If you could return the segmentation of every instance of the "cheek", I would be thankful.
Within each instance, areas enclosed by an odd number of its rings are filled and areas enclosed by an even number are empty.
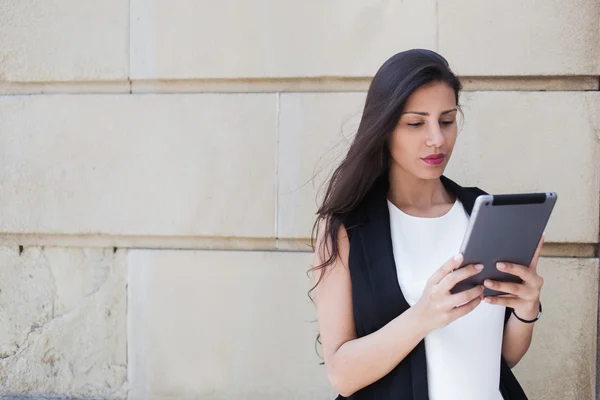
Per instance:
[[[418,155],[421,147],[422,140],[418,139],[418,135],[410,135],[410,132],[401,132],[395,131],[390,138],[388,143],[391,156],[398,163],[402,163]]]
[[[402,152],[402,149],[406,148],[406,144],[404,142],[403,144],[402,136],[396,131],[394,131],[391,136],[388,142],[388,146],[391,154],[392,156],[397,155],[397,154]]]

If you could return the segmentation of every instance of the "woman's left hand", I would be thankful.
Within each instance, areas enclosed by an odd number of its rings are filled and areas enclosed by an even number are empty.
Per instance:
[[[529,267],[521,265],[509,263],[498,263],[497,267],[500,271],[514,275],[521,279],[523,283],[502,282],[487,280],[483,284],[488,288],[507,293],[504,295],[485,297],[485,301],[491,304],[503,305],[514,309],[514,311],[520,318],[529,320],[535,319],[538,314],[540,293],[544,282],[542,277],[537,272],[537,264],[544,241],[543,235],[537,247],[535,254]]]

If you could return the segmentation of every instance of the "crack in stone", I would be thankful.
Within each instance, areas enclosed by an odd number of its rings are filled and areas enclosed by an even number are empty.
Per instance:
[[[25,339],[23,340],[21,344],[15,342],[16,349],[8,354],[4,354],[0,355],[0,359],[4,360],[9,359],[19,354],[29,347],[31,344],[28,345],[30,335],[35,332],[39,331],[39,330],[44,328],[51,320],[51,319],[41,325],[37,323],[32,324],[29,331],[26,335]]]
[[[105,268],[103,268],[104,270],[103,272],[104,274],[102,282],[91,292],[85,295],[87,296],[84,297],[88,297],[92,296],[97,293],[105,286],[109,279],[111,274],[111,267],[109,266]]]
[[[24,338],[20,344],[16,342],[7,346],[9,351],[0,355],[0,373],[8,372],[13,364],[20,362],[20,358],[28,357],[29,349],[36,348],[48,334],[53,335],[60,326],[50,326],[53,322],[76,313],[77,315],[90,306],[90,302],[94,303],[96,296],[102,296],[102,289],[108,287],[119,275],[116,270],[118,262],[115,257],[107,257],[107,253],[103,253],[99,258],[84,252],[80,266],[86,266],[93,269],[91,285],[87,288],[94,290],[90,293],[85,293],[72,308],[68,309],[65,313],[57,315],[55,312],[60,305],[60,296],[57,279],[59,276],[54,274],[57,270],[53,270],[51,260],[52,253],[47,253],[41,248],[37,259],[32,262],[42,262],[41,269],[48,268],[51,278],[46,277],[48,296],[46,302],[45,312],[38,316],[38,320],[32,323],[26,335],[20,334],[19,338]],[[108,368],[116,371],[106,383],[107,385],[102,391],[104,395],[117,399],[126,399],[128,394],[127,364],[113,364],[109,363]],[[38,398],[39,394],[26,396],[8,397],[9,393],[0,394],[0,398],[12,398],[29,399]],[[52,354],[48,355],[48,350],[44,355],[50,365],[54,368]],[[73,393],[79,389],[69,385],[68,392],[77,396],[82,394]],[[75,366],[70,362],[67,367],[73,378]],[[71,396],[63,397],[44,397],[44,399],[55,398],[76,398]],[[92,367],[99,367],[96,362]],[[52,309],[49,307],[52,301]]]
[[[3,360],[8,359],[13,356],[15,355],[19,348],[17,343],[13,343],[16,348],[15,350],[6,352],[1,354],[0,355],[0,360]]]
[[[77,312],[80,308],[85,306],[87,302],[82,302],[72,309],[60,315],[55,315],[54,311],[57,293],[56,284],[54,284],[54,300],[52,306],[52,314],[48,320],[42,323],[34,322],[31,326],[29,331],[21,344],[15,343],[16,350],[8,353],[0,354],[0,360],[6,360],[18,355],[31,346],[32,343],[29,343],[29,339],[32,333],[45,330],[44,329],[52,322],[68,316],[73,313]],[[84,297],[88,298],[99,292],[102,287],[104,287],[110,274],[107,274],[107,276],[103,283],[93,292]],[[54,277],[50,268],[50,272],[54,281]]]
[[[24,339],[20,343],[14,342],[16,349],[10,352],[0,355],[0,360],[6,360],[19,355],[24,351],[31,346],[30,339],[31,334],[44,329],[54,318],[54,305],[56,297],[56,284],[51,269],[50,270],[50,275],[52,276],[54,287],[54,298],[52,302],[51,316],[41,318],[41,321],[37,321],[33,322]],[[35,263],[41,262],[48,266],[48,261],[45,255],[43,247],[39,247],[40,252],[36,260],[31,261]]]
[[[56,279],[53,272],[51,265],[47,256],[46,255],[46,251],[45,247],[41,247],[40,249],[41,255],[39,256],[44,258],[43,259],[48,268],[50,275],[52,278],[53,287],[53,291],[51,313],[51,320],[55,318],[55,313],[56,303],[58,295],[58,291],[56,283]]]
[[[105,287],[111,276],[111,265],[99,267],[100,273],[93,274],[96,277],[101,275],[101,282],[97,284],[96,279],[93,279],[94,286],[92,291],[84,295],[82,299],[83,300],[87,298],[92,297],[99,292]],[[52,306],[52,318],[63,317],[61,316],[67,315],[75,311],[80,307],[81,303],[77,306],[61,314],[56,314],[56,305],[59,300],[59,294],[53,269],[52,268],[52,263],[47,258],[45,253],[45,255],[50,274],[52,277],[54,285],[54,296]],[[77,268],[81,269],[88,265],[93,271],[97,268],[94,268],[95,262],[88,257],[87,253],[82,252],[82,258],[78,263]]]

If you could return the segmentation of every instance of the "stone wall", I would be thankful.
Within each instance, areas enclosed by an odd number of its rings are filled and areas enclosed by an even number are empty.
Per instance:
[[[355,130],[370,78],[389,55],[416,46],[440,51],[463,80],[465,122],[447,175],[464,184],[478,185],[493,193],[557,190],[559,197],[539,269],[547,281],[542,296],[545,314],[536,327],[533,347],[514,371],[533,400],[587,399],[596,397],[600,195],[600,3],[592,0],[557,1],[510,0],[501,2],[424,0],[386,1],[333,0],[320,2],[179,0],[175,1],[109,0],[18,1],[0,0],[0,385],[0,396],[101,398],[110,399],[333,399],[333,394],[314,348],[316,313],[306,294],[311,283],[305,274],[312,260],[308,247],[317,190],[344,151]]]

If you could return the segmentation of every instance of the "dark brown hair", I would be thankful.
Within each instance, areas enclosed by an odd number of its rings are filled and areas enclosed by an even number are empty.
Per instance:
[[[329,181],[313,227],[311,242],[313,250],[315,250],[314,238],[320,230],[321,223],[325,222],[319,248],[322,264],[311,267],[310,272],[318,270],[322,272],[335,262],[338,251],[338,231],[343,224],[346,216],[358,206],[374,183],[382,174],[386,173],[389,166],[390,155],[387,143],[399,120],[406,103],[411,94],[421,87],[438,82],[446,83],[454,90],[457,106],[461,88],[461,84],[443,57],[433,51],[421,49],[415,49],[401,52],[393,56],[382,65],[372,80],[367,94],[363,112],[357,132],[344,159],[334,171]],[[323,272],[319,279],[309,292],[309,296],[323,278]]]

